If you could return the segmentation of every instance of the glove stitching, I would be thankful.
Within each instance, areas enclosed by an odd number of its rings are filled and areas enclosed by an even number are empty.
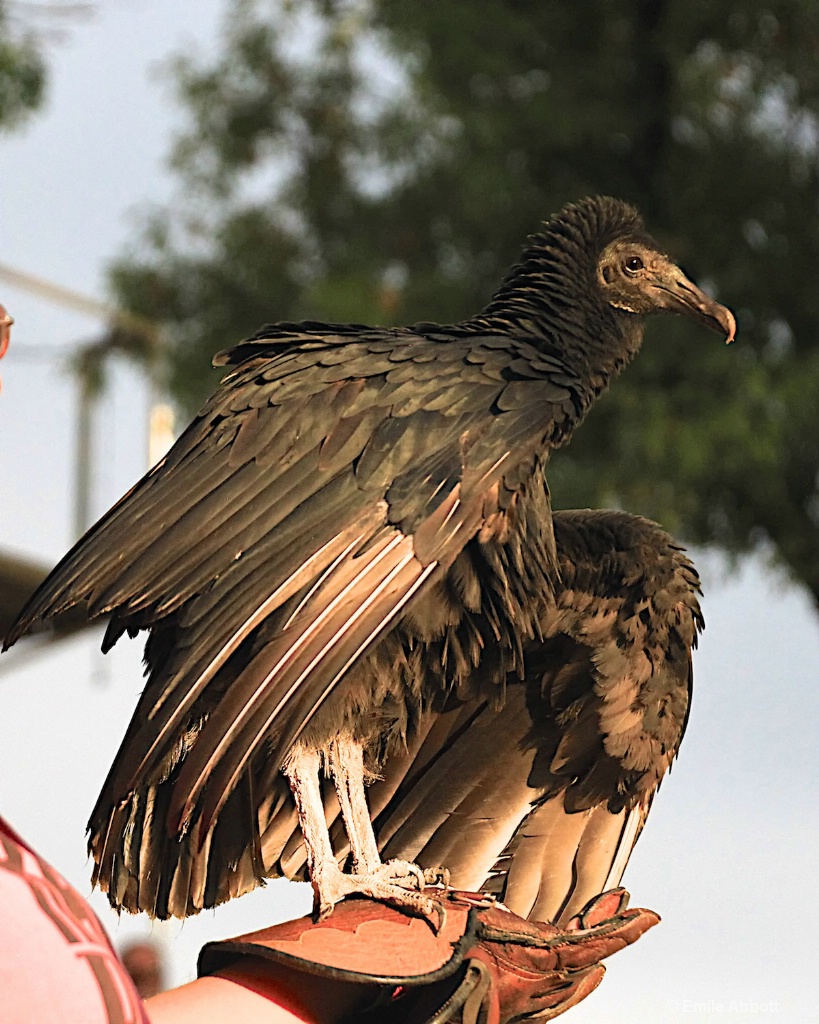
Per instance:
[[[548,938],[523,932],[504,929],[482,923],[479,932],[480,939],[491,942],[537,948],[556,948],[564,946],[577,946],[589,941],[604,937],[621,928],[627,921],[612,919],[611,921],[602,923],[589,930],[579,930],[571,936],[563,933]]]

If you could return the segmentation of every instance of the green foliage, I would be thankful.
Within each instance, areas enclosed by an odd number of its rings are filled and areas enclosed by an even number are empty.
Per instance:
[[[45,69],[35,38],[16,26],[8,11],[8,4],[0,0],[0,131],[17,127],[42,103],[45,81]]]
[[[115,267],[114,284],[127,307],[167,324],[172,385],[179,400],[191,409],[213,381],[204,369],[212,354],[267,321],[308,317],[383,323],[457,319],[480,308],[537,222],[565,201],[602,191],[635,201],[651,229],[696,279],[709,284],[739,313],[739,342],[728,351],[699,329],[675,320],[652,325],[641,357],[594,411],[549,474],[557,505],[617,505],[652,516],[690,540],[717,543],[734,552],[766,544],[819,599],[819,391],[818,185],[819,157],[819,2],[815,0],[633,0],[619,4],[472,0],[466,5],[419,0],[271,2],[232,0],[221,55],[212,67],[181,58],[173,69],[192,124],[175,149],[174,165],[186,189],[176,208],[156,213],[137,250]]]

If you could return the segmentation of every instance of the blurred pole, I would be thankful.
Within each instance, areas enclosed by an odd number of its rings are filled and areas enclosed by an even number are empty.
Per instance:
[[[158,356],[161,350],[158,324],[148,318],[128,312],[27,272],[0,262],[0,279],[58,305],[91,316],[104,318],[109,326],[102,339],[82,347],[78,353],[75,365],[79,383],[76,435],[74,518],[73,526],[75,539],[81,537],[90,525],[93,463],[92,428],[97,399],[104,384],[104,363],[107,356],[117,351],[145,360],[149,368],[150,407],[148,433],[148,451],[149,467],[154,465],[170,448],[174,439],[174,414],[171,406],[157,400],[162,391],[159,384]],[[11,320],[0,305],[0,357],[5,349]]]
[[[92,433],[93,411],[95,404],[95,388],[86,374],[78,374],[79,390],[77,408],[74,513],[73,538],[77,539],[83,535],[90,524],[91,509],[92,463]]]
[[[175,419],[174,410],[168,403],[152,400],[149,415],[148,465],[151,469],[168,452],[174,441],[174,433]],[[151,388],[155,395],[155,389]]]

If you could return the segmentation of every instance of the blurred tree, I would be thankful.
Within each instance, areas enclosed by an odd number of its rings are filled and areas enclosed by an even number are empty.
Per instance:
[[[211,66],[180,57],[173,70],[192,124],[177,143],[172,161],[184,190],[172,208],[154,211],[138,244],[112,268],[113,287],[128,309],[165,322],[172,340],[168,379],[180,403],[191,409],[216,380],[207,368],[211,354],[267,321],[307,317],[382,323],[457,319],[479,308],[538,221],[566,201],[595,191],[617,194],[638,204],[650,228],[693,274],[739,312],[740,341],[727,352],[705,333],[671,320],[650,331],[642,355],[554,463],[550,476],[557,505],[618,505],[650,515],[692,541],[717,543],[732,553],[765,547],[819,598],[819,286],[819,188],[819,0],[633,0],[620,4],[474,0],[464,5],[417,0],[230,1],[221,55]]]
[[[45,80],[45,69],[35,35],[23,27],[19,20],[18,4],[0,0],[0,131],[16,127],[42,103]]]

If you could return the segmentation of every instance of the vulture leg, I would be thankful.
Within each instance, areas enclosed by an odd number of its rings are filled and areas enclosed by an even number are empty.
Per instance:
[[[364,770],[362,745],[347,737],[340,737],[330,742],[326,759],[327,772],[332,776],[350,846],[353,871],[363,873],[370,873],[376,870],[381,864],[364,790]]]
[[[424,889],[425,875],[421,868],[409,861],[399,860],[382,861],[379,853],[365,793],[363,746],[348,737],[339,737],[330,742],[326,759],[326,767],[334,782],[342,816],[350,847],[353,871],[358,874],[373,876],[379,875],[390,881],[397,882],[401,879],[407,879],[410,887],[419,890]]]
[[[437,932],[443,924],[443,906],[437,901],[419,892],[424,884],[424,872],[415,865],[404,861],[381,862],[372,831],[364,791],[363,754],[360,746],[350,741],[334,741],[328,760],[331,765],[353,857],[354,873],[342,872],[335,857],[325,818],[320,779],[321,755],[317,750],[297,745],[283,769],[293,793],[307,856],[307,866],[314,892],[314,911],[321,917],[328,916],[336,903],[348,895],[359,894],[409,910],[428,919]],[[345,759],[351,754],[352,765]]]

